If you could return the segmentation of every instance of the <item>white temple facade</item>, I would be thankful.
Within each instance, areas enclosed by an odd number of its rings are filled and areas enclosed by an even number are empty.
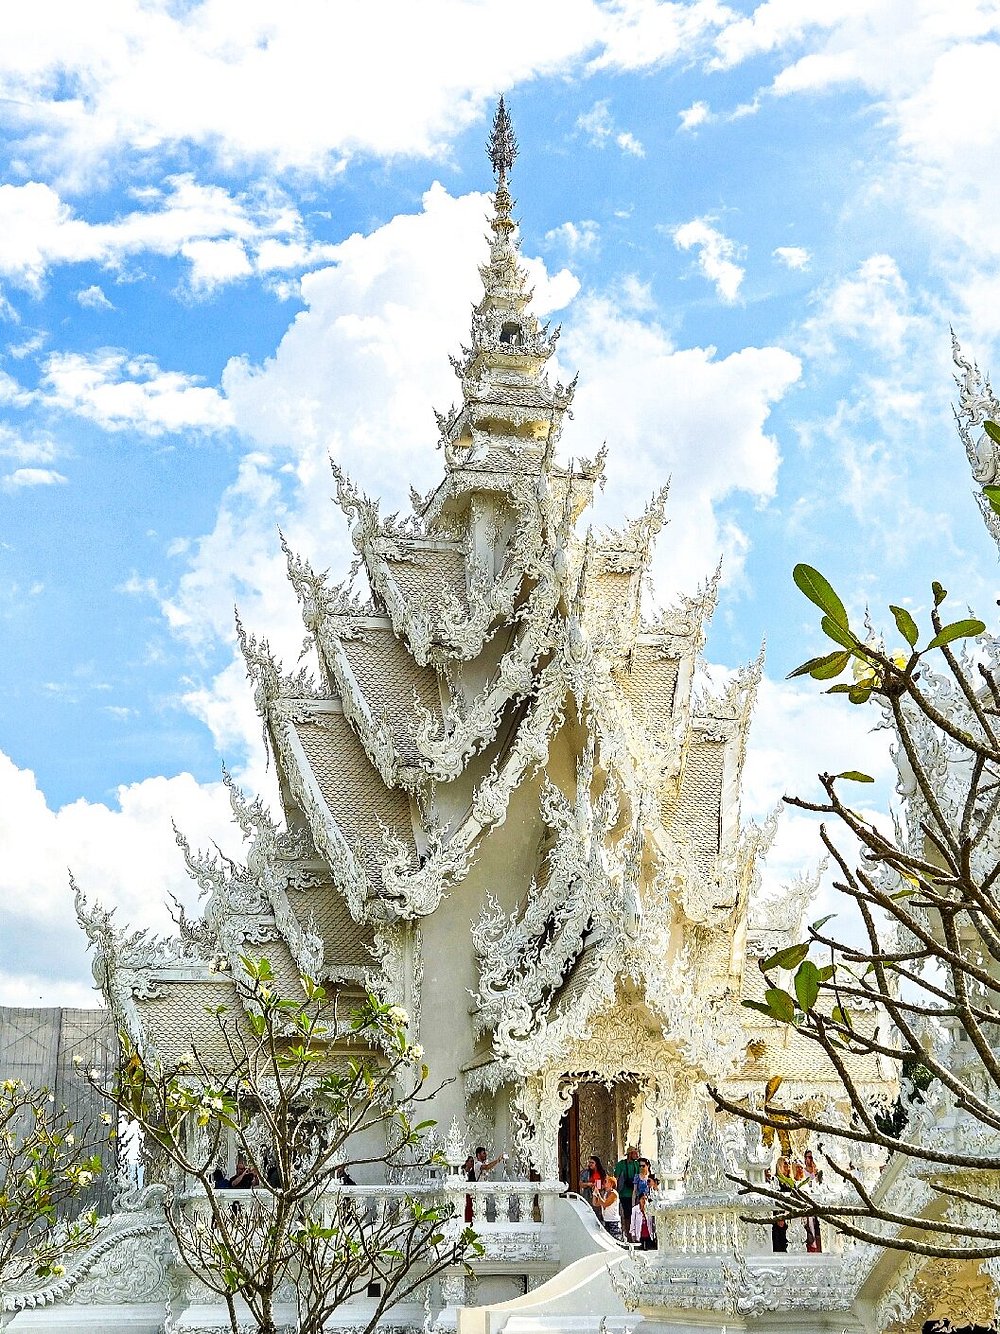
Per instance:
[[[193,1046],[208,1055],[219,1034],[204,1010],[229,998],[241,955],[267,956],[288,995],[302,971],[322,978],[347,1001],[366,987],[405,1007],[434,1078],[453,1077],[431,1109],[453,1156],[481,1144],[510,1154],[508,1178],[478,1189],[476,1220],[489,1239],[474,1282],[444,1279],[419,1310],[398,1313],[393,1329],[455,1325],[496,1330],[530,1317],[553,1329],[635,1321],[622,1299],[654,1316],[627,1261],[582,1202],[562,1195],[579,1188],[581,1163],[594,1152],[612,1164],[632,1142],[657,1164],[663,1187],[658,1260],[662,1321],[672,1329],[762,1328],[796,1308],[795,1329],[882,1329],[855,1300],[875,1260],[837,1251],[771,1257],[767,1222],[744,1224],[726,1170],[762,1171],[766,1156],[748,1127],[715,1123],[705,1085],[752,1102],[778,1073],[786,1102],[837,1103],[838,1077],[794,1031],[742,1006],[763,990],[757,960],[796,940],[816,881],[805,875],[776,899],[761,900],[758,862],[775,830],[741,822],[740,785],[761,659],[741,670],[721,695],[698,688],[697,671],[718,579],[654,616],[643,594],[654,540],[664,540],[666,489],[617,530],[594,532],[586,518],[606,460],[564,462],[574,389],[545,373],[559,333],[536,319],[518,247],[509,180],[517,148],[502,102],[489,146],[497,183],[490,245],[468,343],[453,360],[461,395],[438,419],[442,477],[405,519],[384,516],[335,464],[336,499],[349,525],[358,560],[343,584],[321,575],[323,552],[287,552],[288,571],[315,654],[312,668],[286,674],[263,640],[239,627],[241,647],[282,796],[278,818],[231,786],[234,812],[248,843],[243,865],[177,843],[206,900],[201,918],[180,917],[175,938],[123,932],[78,890],[78,915],[96,950],[95,972],[115,1021],[141,1050],[170,1062]],[[125,1184],[98,1253],[78,1257],[61,1280],[19,1299],[15,1329],[204,1329],[223,1326],[192,1305],[158,1216],[156,1189]],[[893,1069],[858,1070],[873,1100],[895,1097]],[[790,1278],[746,1305],[764,1260]],[[537,1219],[514,1205],[530,1180],[540,1201]],[[345,1309],[344,1329],[362,1319]]]

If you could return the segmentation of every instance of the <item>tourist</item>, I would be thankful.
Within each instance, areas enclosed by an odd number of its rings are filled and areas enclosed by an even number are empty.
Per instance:
[[[771,1229],[772,1251],[776,1253],[786,1253],[788,1249],[788,1220],[776,1212],[772,1218]],[[792,1165],[788,1157],[783,1154],[776,1161],[774,1172],[778,1190],[783,1192],[795,1189],[795,1181],[792,1170]]]
[[[252,1189],[260,1184],[259,1175],[254,1167],[248,1163],[246,1155],[242,1151],[237,1154],[235,1171],[230,1183],[232,1189]]]
[[[601,1158],[594,1153],[588,1160],[584,1184],[585,1189],[589,1190],[591,1202],[596,1211],[595,1196],[602,1188],[606,1173]]]
[[[603,1190],[597,1192],[595,1196],[596,1205],[603,1226],[610,1236],[617,1240],[622,1241],[622,1234],[619,1215],[620,1203],[616,1179],[612,1174],[608,1173],[605,1178]]]
[[[629,1236],[632,1241],[639,1243],[644,1250],[651,1249],[651,1235],[648,1220],[648,1206],[650,1202],[650,1166],[648,1160],[640,1158],[640,1171],[633,1183],[633,1205],[630,1219]]]
[[[622,1220],[625,1230],[629,1226],[631,1217],[633,1189],[634,1180],[638,1177],[640,1168],[638,1147],[631,1145],[627,1149],[626,1157],[622,1159],[616,1164],[615,1173],[618,1195],[621,1202]]]
[[[470,1183],[476,1181],[475,1165],[476,1161],[473,1155],[468,1155],[462,1167],[461,1172],[465,1180]],[[473,1202],[472,1195],[467,1193],[465,1197],[465,1208],[464,1219],[467,1224],[471,1224],[473,1217]]]
[[[213,1187],[217,1190],[227,1189],[231,1187],[231,1181],[225,1175],[221,1169],[217,1167],[212,1172]]]
[[[814,1214],[805,1219],[806,1239],[806,1253],[822,1253],[822,1243],[819,1218]],[[815,1160],[812,1150],[806,1150],[803,1163],[804,1177],[804,1184],[808,1189],[822,1183],[822,1172]]]
[[[487,1161],[487,1149],[481,1145],[476,1148],[473,1168],[474,1174],[473,1179],[477,1182],[481,1181],[496,1166],[507,1159],[507,1155],[502,1153],[492,1160]]]

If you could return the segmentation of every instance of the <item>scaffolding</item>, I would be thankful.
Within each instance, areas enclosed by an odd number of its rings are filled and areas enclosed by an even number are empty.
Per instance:
[[[114,1079],[117,1067],[118,1047],[113,1024],[107,1009],[90,1009],[0,1006],[0,1079],[17,1079],[32,1087],[48,1089],[54,1096],[56,1106],[66,1108],[67,1117],[81,1127],[95,1127],[106,1107],[85,1077],[85,1071],[97,1070],[99,1082],[107,1087]],[[80,1206],[95,1207],[102,1213],[109,1212],[115,1189],[116,1165],[110,1152],[104,1156],[105,1170]]]

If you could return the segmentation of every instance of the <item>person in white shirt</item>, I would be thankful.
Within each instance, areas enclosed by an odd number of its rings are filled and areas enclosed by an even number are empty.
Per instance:
[[[609,1173],[605,1178],[605,1187],[602,1192],[595,1189],[593,1200],[605,1229],[614,1239],[621,1241],[622,1237],[620,1222],[620,1214],[619,1197],[615,1175]]]
[[[479,1181],[489,1174],[506,1156],[502,1153],[492,1160],[487,1161],[487,1149],[483,1146],[477,1146],[475,1153],[475,1160],[473,1168],[475,1181]]]

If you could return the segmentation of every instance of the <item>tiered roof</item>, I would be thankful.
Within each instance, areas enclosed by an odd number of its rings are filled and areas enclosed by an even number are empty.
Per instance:
[[[402,989],[400,934],[462,892],[488,838],[504,838],[511,802],[529,786],[539,834],[534,876],[469,911],[466,928],[479,973],[472,1023],[481,1043],[472,1066],[493,1084],[561,1059],[616,1000],[639,1006],[649,1029],[701,1072],[720,1077],[738,1061],[747,1041],[738,1002],[756,840],[740,832],[738,798],[746,738],[761,662],[746,668],[718,698],[694,693],[695,670],[719,577],[656,618],[645,615],[642,598],[653,544],[665,523],[666,490],[620,531],[577,531],[603,475],[604,458],[564,465],[556,457],[575,387],[551,382],[546,371],[559,333],[535,319],[508,186],[517,144],[502,100],[489,144],[496,177],[490,248],[468,343],[454,361],[461,401],[437,418],[444,465],[441,482],[402,519],[385,517],[335,464],[336,501],[347,520],[370,597],[333,582],[286,546],[289,574],[316,650],[317,673],[285,674],[262,639],[238,633],[283,796],[285,829],[234,794],[236,812],[252,844],[245,869],[184,849],[192,873],[210,895],[204,921],[187,929],[184,979],[208,985],[210,962],[232,964],[249,949],[279,955],[287,972],[306,967],[348,985],[371,984],[396,997]],[[118,962],[117,999],[138,1026],[142,1002],[177,974],[165,943],[110,936],[84,905],[81,918]]]

